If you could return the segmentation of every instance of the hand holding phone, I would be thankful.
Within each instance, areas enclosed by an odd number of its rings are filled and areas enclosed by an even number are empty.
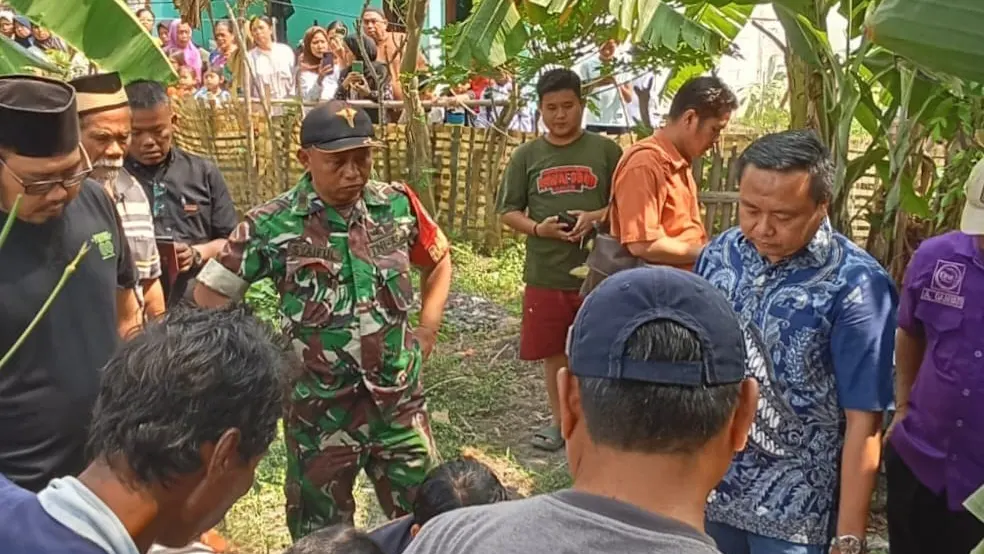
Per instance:
[[[362,73],[364,70],[364,65],[362,61],[353,61],[352,65],[351,66],[351,72],[358,73]]]
[[[577,224],[578,218],[565,211],[561,212],[557,215],[557,219],[566,226],[566,231],[571,232]]]

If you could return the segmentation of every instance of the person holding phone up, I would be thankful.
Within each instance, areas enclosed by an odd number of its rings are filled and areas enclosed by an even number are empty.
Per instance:
[[[319,26],[312,26],[304,35],[302,50],[298,60],[298,75],[296,80],[298,92],[305,102],[316,102],[330,100],[334,98],[338,88],[338,61],[332,51],[331,42],[341,40],[332,33]]]
[[[581,129],[584,106],[581,81],[576,73],[566,69],[554,69],[544,73],[537,84],[538,107],[549,133],[517,148],[510,159],[499,193],[497,209],[504,224],[528,236],[524,275],[525,287],[520,344],[520,358],[529,361],[543,360],[553,422],[534,434],[533,445],[544,450],[557,450],[564,445],[558,426],[559,409],[556,378],[558,370],[568,364],[565,352],[567,335],[581,302],[579,291],[583,280],[570,274],[571,270],[585,263],[589,251],[581,247],[585,236],[604,215],[608,204],[612,176],[621,155],[621,149],[614,141]]]
[[[343,38],[344,50],[343,55],[347,62],[347,67],[340,72],[339,79],[341,84],[336,93],[336,99],[343,100],[370,100],[378,102],[393,99],[393,91],[390,74],[385,64],[373,61],[377,55],[377,48],[375,42],[368,37],[347,35]],[[367,109],[366,111],[374,125],[379,123],[379,109]]]

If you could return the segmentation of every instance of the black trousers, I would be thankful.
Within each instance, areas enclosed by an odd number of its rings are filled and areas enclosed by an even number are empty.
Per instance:
[[[967,554],[984,539],[984,524],[967,511],[954,512],[948,508],[945,494],[936,494],[919,481],[889,444],[885,451],[885,463],[887,482],[887,514],[890,550],[890,554]]]

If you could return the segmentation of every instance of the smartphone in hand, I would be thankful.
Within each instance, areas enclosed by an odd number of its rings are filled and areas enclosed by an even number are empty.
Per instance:
[[[565,211],[557,214],[557,218],[561,223],[565,224],[565,231],[569,232],[573,230],[577,223],[577,217],[574,216]]]
[[[352,65],[351,66],[351,72],[359,73],[363,73],[364,69],[362,61],[353,61]]]

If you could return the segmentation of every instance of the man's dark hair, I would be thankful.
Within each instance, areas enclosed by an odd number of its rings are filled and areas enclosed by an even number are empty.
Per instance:
[[[723,429],[736,408],[740,393],[740,384],[717,385],[696,387],[655,384],[638,381],[579,377],[581,400],[589,434],[594,442],[619,450],[652,454],[690,454],[696,452]],[[629,338],[626,345],[626,354],[631,360],[661,362],[702,362],[702,345],[695,334],[677,323],[667,320],[658,320],[641,325]]]
[[[388,17],[382,9],[369,6],[362,11],[363,15],[367,13],[373,13],[378,15],[388,22]]]
[[[153,109],[170,101],[165,86],[158,82],[147,80],[136,80],[127,85],[125,88],[131,110],[138,110]]]
[[[539,101],[542,101],[545,95],[551,93],[566,90],[573,91],[579,100],[583,99],[582,92],[582,82],[579,76],[573,71],[563,68],[557,68],[549,70],[542,74],[537,83],[536,90]]]
[[[156,17],[154,13],[150,8],[144,7],[145,8],[141,8],[135,12],[135,14],[138,18],[140,16],[144,13],[149,13],[152,17],[156,18]]]
[[[796,130],[764,135],[748,146],[740,156],[738,162],[738,176],[740,180],[747,166],[752,165],[760,169],[781,172],[807,171],[810,177],[810,196],[818,204],[829,202],[832,196],[834,173],[834,166],[829,152],[816,133],[810,130]]]
[[[330,527],[324,528],[306,536],[287,549],[283,554],[384,554],[382,550],[372,541],[366,533],[345,524],[337,524]]]
[[[685,83],[674,96],[668,114],[669,120],[676,120],[689,110],[694,110],[700,119],[711,117],[721,117],[737,109],[738,103],[736,96],[722,80],[715,76],[701,76],[693,79]]]
[[[239,454],[244,461],[263,454],[275,438],[277,422],[281,416],[286,390],[296,365],[270,327],[253,317],[245,306],[219,309],[180,308],[168,312],[161,320],[147,325],[142,331],[123,343],[104,368],[90,430],[88,447],[91,457],[106,460],[116,471],[127,470],[139,484],[168,483],[177,477],[194,473],[202,468],[200,449],[207,443],[216,442],[228,429],[238,429],[240,433]]]
[[[494,473],[484,464],[476,460],[466,459],[459,459],[442,464],[430,472],[417,491],[413,507],[413,517],[416,524],[422,525],[439,515],[462,507],[489,504],[507,500],[508,492]]]

